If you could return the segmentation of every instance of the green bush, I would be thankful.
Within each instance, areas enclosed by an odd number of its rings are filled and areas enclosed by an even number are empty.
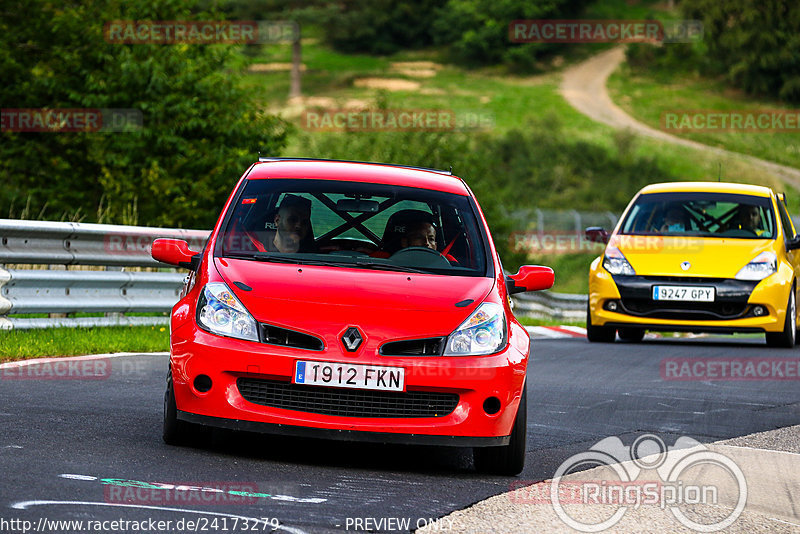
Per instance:
[[[756,3],[749,0],[731,0],[724,2],[713,0],[698,0],[682,3],[681,8],[684,18],[702,21],[704,26],[703,41],[695,44],[671,44],[658,48],[649,46],[629,47],[628,58],[634,66],[647,67],[663,78],[672,73],[694,72],[711,77],[721,76],[733,85],[751,94],[776,98],[795,103],[800,102],[800,10],[790,2],[771,1]]]
[[[236,179],[260,150],[276,155],[285,144],[285,125],[280,121],[259,111],[262,107],[240,86],[238,75],[227,68],[236,48],[229,45],[144,45],[110,44],[104,40],[104,22],[116,20],[212,20],[219,17],[215,13],[195,12],[192,0],[133,0],[121,3],[98,0],[64,3],[41,0],[6,0],[0,9],[0,67],[5,81],[0,88],[0,100],[5,108],[130,108],[142,111],[144,128],[124,133],[77,132],[45,133],[1,132],[0,137],[0,184],[0,211],[3,215],[29,201],[42,218],[97,218],[98,205],[103,202],[105,222],[123,222],[123,215],[138,201],[138,222],[150,225],[210,227]]]
[[[339,5],[338,9],[326,12],[327,17],[321,22],[327,42],[340,51],[350,53],[390,54],[405,48],[418,48],[430,45],[433,41],[431,31],[431,21],[436,18],[434,14],[447,0],[350,0]]]
[[[514,43],[510,41],[508,31],[509,25],[513,20],[574,18],[590,2],[586,0],[554,0],[535,2],[528,0],[448,0],[446,5],[438,11],[432,25],[436,43],[448,46],[451,57],[456,63],[469,66],[476,66],[503,63],[517,70],[528,71],[536,70],[538,61],[545,57],[559,52],[564,49],[564,45],[548,43]]]

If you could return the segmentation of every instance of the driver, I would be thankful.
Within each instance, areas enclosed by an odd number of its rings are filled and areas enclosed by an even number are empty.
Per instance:
[[[754,205],[744,205],[739,210],[739,229],[748,230],[760,235],[764,231],[760,229],[761,221],[760,211],[758,207]]]
[[[297,195],[287,194],[283,199],[274,218],[275,230],[273,238],[266,240],[265,247],[267,252],[293,253],[310,251],[309,241],[313,242],[313,235],[311,235],[311,224],[310,220],[311,210],[311,200]]]
[[[424,221],[419,221],[406,225],[406,232],[400,237],[400,243],[402,248],[413,247],[425,247],[433,250],[437,250],[436,233],[434,227],[430,222]]]

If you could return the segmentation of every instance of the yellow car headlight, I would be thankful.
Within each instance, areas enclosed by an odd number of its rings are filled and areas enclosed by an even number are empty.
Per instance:
[[[606,249],[603,261],[603,266],[611,275],[627,275],[631,276],[636,274],[635,271],[621,251],[615,246],[609,245]]]
[[[777,272],[777,257],[775,253],[768,251],[764,251],[757,256],[752,261],[747,264],[736,274],[735,279],[740,280],[761,280],[774,273]]]

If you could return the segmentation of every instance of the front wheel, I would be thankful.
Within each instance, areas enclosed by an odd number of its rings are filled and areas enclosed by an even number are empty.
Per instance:
[[[616,334],[616,330],[613,328],[602,326],[593,326],[591,320],[591,311],[587,303],[587,315],[586,322],[587,338],[589,342],[599,342],[610,343],[615,341]]]
[[[769,347],[782,348],[792,348],[796,343],[796,331],[797,315],[795,289],[793,285],[788,301],[785,322],[783,331],[774,333],[766,332],[766,342]]]
[[[191,424],[177,419],[177,410],[171,372],[171,368],[167,376],[167,385],[164,397],[163,429],[162,436],[163,441],[169,445],[183,445],[187,443],[191,430]]]
[[[513,476],[518,474],[524,469],[527,432],[527,386],[524,386],[508,445],[496,447],[477,447],[473,449],[473,457],[476,470],[481,473]]]

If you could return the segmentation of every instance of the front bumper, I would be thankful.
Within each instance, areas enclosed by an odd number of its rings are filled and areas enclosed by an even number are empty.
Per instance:
[[[329,349],[323,352],[260,344],[212,335],[189,323],[173,332],[171,363],[174,389],[179,418],[186,421],[227,428],[300,436],[399,443],[418,443],[461,446],[491,446],[507,444],[518,406],[529,358],[509,342],[505,350],[495,355],[470,357],[386,357],[366,347],[355,356]],[[451,412],[434,416],[353,417],[282,408],[248,401],[239,389],[240,379],[282,385],[296,390],[312,386],[291,385],[296,360],[338,362],[405,367],[405,391],[457,395],[457,403]],[[212,386],[207,392],[198,391],[194,383],[198,375],[209,376]],[[490,397],[499,400],[499,411],[488,414],[484,406]],[[325,388],[330,391],[331,402],[336,402],[337,392],[350,393],[351,389]]]
[[[792,278],[780,272],[759,281],[744,281],[720,278],[697,278],[674,276],[612,276],[599,266],[590,274],[590,312],[593,325],[619,328],[636,327],[650,330],[727,333],[752,333],[779,332],[783,330],[788,299]],[[715,287],[715,299],[714,303],[688,302],[661,302],[652,300],[652,288],[656,285],[677,285],[695,287]],[[762,315],[756,315],[756,306],[761,306]],[[607,309],[613,301],[616,305],[616,310]]]

